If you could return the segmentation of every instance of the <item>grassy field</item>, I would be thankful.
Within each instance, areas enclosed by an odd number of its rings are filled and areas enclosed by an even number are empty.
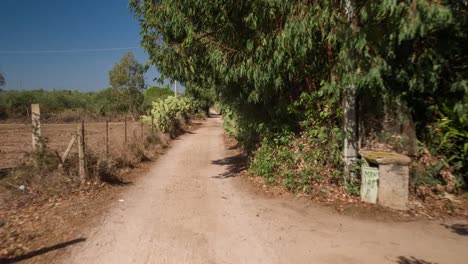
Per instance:
[[[32,131],[30,125],[22,124],[0,124],[0,168],[10,168],[15,167],[21,164],[32,150]],[[60,156],[64,152],[73,135],[77,132],[78,124],[41,124],[42,134],[46,140],[49,149],[56,151]],[[88,150],[100,155],[105,155],[106,147],[105,141],[106,129],[106,125],[104,121],[99,123],[85,123],[85,132],[86,146]],[[109,155],[112,156],[123,150],[125,138],[125,127],[124,122],[109,122]],[[145,125],[142,130],[140,122],[127,122],[127,143],[141,139],[141,135],[147,135],[151,132],[150,127]],[[76,145],[72,148],[72,153],[77,151]]]

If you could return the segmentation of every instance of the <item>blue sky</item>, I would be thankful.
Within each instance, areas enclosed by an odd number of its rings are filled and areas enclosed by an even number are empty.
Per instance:
[[[128,8],[128,0],[0,0],[0,69],[6,80],[6,89],[61,89],[75,89],[85,91],[95,91],[109,87],[108,72],[127,50],[91,52],[6,54],[5,51],[79,50],[138,47],[132,50],[140,63],[146,62],[147,56],[140,47],[140,28],[138,22]],[[158,72],[153,68],[146,73],[147,84],[154,84],[153,79],[159,76]]]

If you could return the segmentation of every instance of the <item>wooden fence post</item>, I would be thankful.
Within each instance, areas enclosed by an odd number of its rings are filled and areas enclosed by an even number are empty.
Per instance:
[[[85,180],[87,176],[85,160],[85,138],[84,121],[82,121],[79,133],[79,142],[78,146],[79,156],[79,176],[82,181],[84,181]]]
[[[127,122],[126,117],[125,115],[124,124],[125,127],[124,138],[125,136],[124,141],[124,145],[126,145],[127,139]]]
[[[106,160],[108,160],[109,153],[108,142],[109,141],[108,130],[109,120],[106,119]]]
[[[61,158],[62,164],[65,162],[73,146],[76,139],[77,135],[73,135],[73,136],[66,149],[64,153]]]
[[[140,132],[141,139],[143,139],[144,131],[143,133],[144,125],[142,121],[140,121],[140,130],[141,134]]]
[[[40,115],[40,109],[39,104],[31,104],[31,108],[32,128],[32,145],[34,150],[38,150],[37,149],[42,147],[41,136]]]

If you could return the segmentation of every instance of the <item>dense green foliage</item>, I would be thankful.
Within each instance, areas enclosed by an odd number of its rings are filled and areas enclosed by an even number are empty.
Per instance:
[[[31,103],[39,103],[41,108],[42,116],[45,119],[50,119],[60,121],[76,121],[86,117],[82,114],[89,114],[97,118],[102,117],[106,117],[116,113],[127,113],[130,111],[129,106],[120,94],[116,90],[111,87],[95,92],[85,92],[65,90],[55,90],[51,91],[39,90],[24,90],[20,91],[14,90],[0,92],[0,119],[15,118],[23,118],[27,117]],[[158,88],[153,90],[149,94],[141,95],[149,105],[158,98],[166,98],[167,94],[165,90],[161,93]],[[138,107],[143,114],[143,105],[139,105]]]
[[[163,100],[170,96],[174,94],[174,92],[168,87],[170,86],[161,87],[153,86],[149,88],[148,88],[145,93],[143,105],[142,106],[145,111],[150,110],[152,107],[152,102],[153,102],[159,99],[163,99]]]
[[[68,110],[86,109],[92,111],[97,111],[97,104],[93,104],[98,98],[102,98],[106,90],[98,94],[90,93],[85,93],[77,91],[46,91],[41,89],[39,90],[23,90],[19,91],[13,90],[0,93],[0,113],[1,118],[15,118],[26,117],[29,112],[31,104],[36,103],[40,104],[43,115],[50,116]]]
[[[336,111],[320,103],[318,99],[313,97],[317,94],[303,94],[299,100],[291,107],[293,112],[308,109],[303,113],[304,118],[300,125],[300,132],[296,135],[287,131],[264,136],[259,148],[255,150],[251,164],[251,169],[255,174],[264,176],[270,184],[282,179],[284,185],[291,191],[311,191],[315,182],[325,180],[331,183],[338,183],[348,179],[347,175],[342,173],[342,156],[341,145],[344,138],[344,134],[341,127],[336,126],[336,121],[338,118]],[[347,181],[349,187],[353,186],[351,182]],[[316,111],[317,108],[322,111]]]
[[[152,103],[151,115],[142,117],[144,122],[151,124],[160,132],[167,133],[172,136],[176,136],[182,132],[182,126],[187,123],[191,115],[199,114],[202,109],[200,103],[192,98],[183,96],[183,97],[170,96],[164,99],[158,99]]]
[[[114,65],[112,69],[109,72],[109,81],[111,86],[117,91],[116,95],[122,97],[121,99],[126,102],[131,112],[136,113],[139,105],[141,105],[144,99],[143,97],[143,93],[146,87],[144,77],[144,66],[136,61],[132,52],[127,52],[129,53],[124,54],[120,61]]]
[[[445,157],[451,170],[460,178],[467,176],[466,158],[467,154],[466,139],[468,100],[466,53],[468,15],[465,1],[400,0],[342,1],[272,1],[258,0],[240,1],[228,0],[205,1],[131,0],[130,5],[142,27],[142,46],[150,54],[150,63],[155,64],[164,77],[174,78],[184,82],[188,92],[195,90],[198,95],[202,91],[225,104],[226,127],[249,149],[260,146],[253,160],[253,168],[258,174],[270,175],[272,170],[282,172],[277,163],[292,168],[304,160],[324,169],[329,168],[339,171],[339,160],[335,157],[340,150],[341,126],[341,101],[353,86],[357,89],[359,98],[379,98],[387,112],[392,110],[398,103],[408,107],[416,125],[417,137],[436,154]],[[318,173],[322,176],[338,174],[317,172],[309,169],[295,171],[292,176],[279,175],[293,183],[309,181]],[[299,158],[293,153],[303,137],[307,139],[305,143],[320,150],[307,151]],[[340,179],[347,179],[344,173]]]

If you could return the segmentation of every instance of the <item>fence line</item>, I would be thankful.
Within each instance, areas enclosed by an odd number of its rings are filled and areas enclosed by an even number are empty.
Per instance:
[[[70,145],[74,136],[76,136],[75,141],[80,142],[79,134],[82,134],[83,142],[83,154],[86,158],[87,153],[92,153],[99,157],[107,160],[122,153],[126,149],[128,145],[141,142],[145,136],[155,134],[154,125],[150,124],[146,124],[138,121],[128,121],[126,117],[124,122],[110,122],[108,119],[104,122],[81,122],[80,126],[83,132],[79,133],[76,123],[42,123],[40,127],[41,139],[50,150],[59,153],[61,163],[71,155],[79,155],[79,149]],[[19,124],[0,124],[0,169],[16,167],[26,160],[29,153],[33,151],[32,134],[31,125]],[[136,136],[128,138],[128,132]]]

